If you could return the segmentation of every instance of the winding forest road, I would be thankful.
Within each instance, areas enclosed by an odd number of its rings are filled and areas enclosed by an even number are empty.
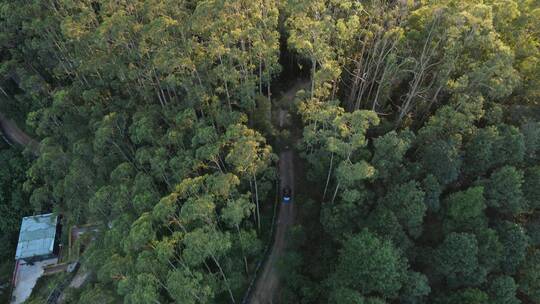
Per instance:
[[[36,155],[39,153],[39,143],[19,128],[13,120],[9,119],[0,112],[0,131],[9,143],[15,143],[28,148],[30,150]]]

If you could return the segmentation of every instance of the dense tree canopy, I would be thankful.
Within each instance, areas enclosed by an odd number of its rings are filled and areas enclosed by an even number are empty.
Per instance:
[[[46,212],[62,213],[66,231],[71,225],[96,224],[98,228],[80,259],[92,274],[87,284],[70,297],[72,303],[241,303],[276,229],[282,223],[273,221],[279,207],[278,152],[290,149],[297,154],[293,200],[298,212],[295,227],[283,235],[290,249],[277,259],[283,264],[280,303],[413,303],[540,303],[540,4],[533,0],[463,0],[395,1],[311,0],[289,1],[256,0],[0,1],[0,113],[14,119],[21,128],[41,142],[35,155],[0,142],[0,234],[2,260],[11,260],[21,216]],[[11,265],[1,265],[0,287],[10,274]]]

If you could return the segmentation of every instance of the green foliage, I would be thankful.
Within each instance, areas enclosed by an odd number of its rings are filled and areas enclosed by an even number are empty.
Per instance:
[[[490,303],[489,300],[488,295],[484,292],[476,288],[468,288],[462,291],[458,291],[448,296],[444,296],[438,301],[435,303],[448,304],[485,304]]]
[[[18,234],[22,217],[27,216],[32,214],[32,209],[28,202],[29,197],[27,193],[23,191],[23,183],[26,177],[25,172],[28,168],[30,164],[30,159],[21,155],[21,151],[13,147],[8,147],[2,142],[0,142],[0,181],[0,210],[1,214],[0,219],[0,241],[2,245],[0,249],[0,285],[9,283],[11,279],[14,265],[13,259],[18,238]],[[8,301],[9,288],[4,288],[0,290],[0,301],[4,300]]]
[[[409,271],[407,280],[404,284],[401,298],[404,303],[420,303],[424,302],[427,295],[431,292],[431,288],[429,284],[428,278],[423,274],[418,272]]]
[[[499,141],[499,134],[496,128],[491,126],[485,128],[479,129],[474,134],[472,139],[468,142],[465,148],[466,149],[464,171],[468,174],[473,175],[482,175],[490,169],[494,162],[493,157],[495,146],[498,139]]]
[[[395,131],[391,131],[383,136],[375,139],[374,142],[374,154],[372,162],[377,171],[377,176],[383,179],[387,179],[391,177],[401,169],[403,169],[403,159],[412,142],[414,135],[410,132],[402,132],[398,135]]]
[[[360,293],[354,290],[346,288],[339,288],[333,292],[330,296],[329,303],[336,304],[340,303],[353,304],[382,304],[387,303],[382,300],[378,298],[367,298],[363,297]]]
[[[502,124],[498,128],[500,139],[496,141],[494,153],[493,157],[494,163],[500,165],[505,164],[512,165],[519,164],[523,159],[525,152],[525,146],[524,137],[520,130],[514,126]]]
[[[169,271],[167,279],[167,287],[172,299],[177,302],[182,303],[193,303],[209,301],[212,297],[212,289],[209,285],[203,286],[203,275],[200,273],[194,273],[187,269],[176,269]]]
[[[485,228],[476,232],[476,237],[478,241],[479,247],[479,261],[480,265],[488,271],[494,271],[499,269],[499,264],[503,258],[503,252],[504,248],[502,244],[496,231],[490,228]]]
[[[454,181],[457,179],[461,168],[461,159],[459,155],[459,149],[455,141],[450,141],[438,140],[423,148],[422,161],[425,171],[435,176],[440,184],[445,185]]]
[[[478,245],[478,241],[474,235],[465,233],[450,233],[445,239],[443,243],[435,250],[434,255],[433,262],[437,272],[445,278],[447,283],[451,288],[454,287],[472,285],[478,285],[484,282],[486,278],[486,270],[479,266],[478,254],[479,250]]]
[[[536,246],[540,245],[540,222],[536,219],[527,223],[526,229],[527,231],[527,235],[528,235],[530,239],[531,245]]]
[[[516,297],[517,285],[512,277],[506,276],[500,276],[493,279],[490,284],[489,291],[490,299],[491,303],[498,304],[517,304],[521,303]]]
[[[115,303],[116,299],[112,293],[107,289],[102,286],[93,286],[93,288],[87,289],[82,292],[79,298],[80,301],[90,303],[97,303],[110,304]]]
[[[508,274],[514,274],[517,270],[520,264],[525,260],[529,243],[529,239],[524,230],[523,227],[517,224],[509,222],[504,222],[497,226],[499,238],[503,246],[503,257],[501,264],[502,269]]]
[[[445,215],[443,224],[446,231],[451,232],[472,232],[481,229],[487,225],[484,213],[486,206],[485,200],[483,194],[483,187],[473,187],[464,191],[452,193],[445,202]]]
[[[23,191],[22,186],[25,179],[25,172],[29,165],[29,160],[20,155],[20,151],[14,148],[8,148],[2,147],[0,150],[0,163],[2,163],[0,171],[0,211],[2,215],[0,222],[0,228],[2,232],[1,240],[4,245],[0,251],[0,256],[4,259],[10,259],[13,252],[13,247],[16,243],[22,216],[31,215],[31,208],[27,205],[28,195]]]
[[[492,173],[489,180],[486,185],[486,192],[487,204],[498,212],[516,215],[527,210],[527,202],[524,200],[522,191],[523,177],[523,173],[514,167],[510,166],[505,166]]]
[[[385,298],[396,298],[398,293],[406,279],[406,274],[408,266],[399,252],[391,243],[380,239],[367,230],[363,231],[347,240],[339,256],[338,263],[336,271],[331,278],[331,284],[335,286],[334,288],[350,288],[358,291],[362,294],[377,294]]]
[[[523,193],[527,203],[532,209],[536,209],[540,208],[540,166],[533,166],[535,167],[530,167],[525,170],[524,181],[522,188]]]
[[[540,157],[540,122],[533,123],[535,122],[527,122],[521,126],[521,131],[524,135],[525,147],[525,154],[526,160],[531,162],[538,161]]]
[[[338,304],[336,303],[358,304],[364,304],[365,300],[363,296],[359,292],[352,289],[344,288],[336,288],[338,289],[334,290],[330,296],[329,303],[333,303]]]
[[[540,252],[538,249],[530,251],[526,260],[522,265],[518,274],[518,278],[519,290],[529,297],[533,301],[540,301]]]
[[[438,212],[440,208],[440,198],[442,190],[440,185],[437,180],[436,177],[430,174],[423,181],[423,187],[425,194],[425,201],[426,205],[430,211],[434,212]]]
[[[106,0],[102,1],[2,1],[0,12],[0,109],[41,139],[39,153],[34,160],[14,148],[0,147],[0,221],[1,259],[11,260],[21,215],[42,212],[62,212],[67,225],[95,223],[101,227],[82,259],[96,275],[92,282],[69,301],[81,303],[239,303],[262,255],[276,182],[277,158],[269,144],[275,133],[271,115],[282,106],[293,110],[287,139],[305,161],[296,166],[297,192],[313,202],[294,199],[299,216],[294,219],[305,227],[299,240],[291,235],[291,251],[283,254],[283,302],[300,303],[518,303],[516,292],[523,301],[539,302],[538,271],[540,172],[540,127],[537,110],[540,93],[540,15],[537,1],[495,0],[375,1],[237,1]],[[310,77],[307,92],[288,91],[281,106],[272,97],[281,89],[304,87],[289,80]],[[304,175],[310,181],[297,188]]]
[[[370,213],[369,217],[366,222],[366,225],[369,230],[375,233],[382,238],[386,238],[392,241],[396,246],[404,251],[411,247],[412,243],[410,239],[406,234],[404,229],[399,222],[397,217],[390,209],[385,207],[386,206],[379,205],[374,211]]]
[[[382,203],[386,205],[389,209],[393,211],[401,224],[414,239],[420,236],[422,232],[422,225],[424,216],[427,208],[424,202],[424,192],[420,190],[419,185],[415,182],[409,182],[392,188],[388,194],[382,199]]]

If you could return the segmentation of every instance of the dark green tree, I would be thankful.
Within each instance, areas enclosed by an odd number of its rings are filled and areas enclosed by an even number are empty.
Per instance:
[[[531,250],[528,254],[526,260],[522,265],[518,273],[518,278],[519,290],[525,294],[532,301],[540,301],[540,254],[539,250]]]
[[[487,226],[486,219],[484,212],[486,206],[483,194],[484,190],[483,187],[473,187],[463,191],[453,193],[444,201],[444,216],[443,225],[446,232],[473,232]]]
[[[474,235],[465,233],[450,233],[445,239],[442,244],[438,246],[434,253],[433,260],[433,269],[445,278],[446,282],[450,288],[462,286],[472,286],[482,284],[486,279],[486,270],[481,267],[479,263],[478,254],[479,250],[478,245],[478,241]]]
[[[339,256],[336,272],[332,275],[329,283],[337,289],[342,288],[348,288],[358,291],[361,295],[376,294],[386,298],[396,298],[406,279],[408,265],[397,249],[393,246],[391,242],[380,239],[367,230],[363,231],[347,240]]]
[[[501,223],[497,227],[497,231],[499,235],[499,239],[503,246],[503,258],[501,261],[501,267],[504,272],[508,274],[513,274],[517,271],[520,264],[525,261],[528,247],[529,245],[529,238],[526,234],[524,228],[518,224],[506,221]]]
[[[489,291],[490,299],[491,303],[500,304],[518,304],[522,302],[516,298],[517,285],[513,278],[508,276],[500,276],[495,278],[490,282]]]
[[[488,206],[503,214],[509,214],[516,215],[527,210],[527,203],[524,199],[522,190],[523,178],[523,173],[514,167],[510,166],[505,166],[491,174],[490,178],[486,185],[486,197]]]

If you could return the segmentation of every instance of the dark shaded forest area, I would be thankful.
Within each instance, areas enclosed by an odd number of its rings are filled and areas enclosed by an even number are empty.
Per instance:
[[[92,274],[81,289],[67,290],[65,303],[241,303],[269,241],[278,183],[278,151],[288,144],[300,155],[294,198],[298,211],[296,224],[288,236],[289,250],[280,262],[282,285],[279,303],[380,304],[384,303],[487,304],[540,303],[540,2],[536,0],[434,0],[430,1],[352,0],[81,0],[0,1],[0,111],[41,143],[36,154],[30,149],[0,142],[0,286],[10,280],[21,217],[50,211],[63,215],[64,227],[93,223],[100,227],[81,257],[81,266]],[[289,108],[299,139],[276,126],[278,108]],[[296,91],[293,104],[285,103],[285,94],[302,83],[307,88]],[[28,303],[44,303],[45,299],[36,294]],[[6,289],[0,289],[0,300],[8,296]]]

